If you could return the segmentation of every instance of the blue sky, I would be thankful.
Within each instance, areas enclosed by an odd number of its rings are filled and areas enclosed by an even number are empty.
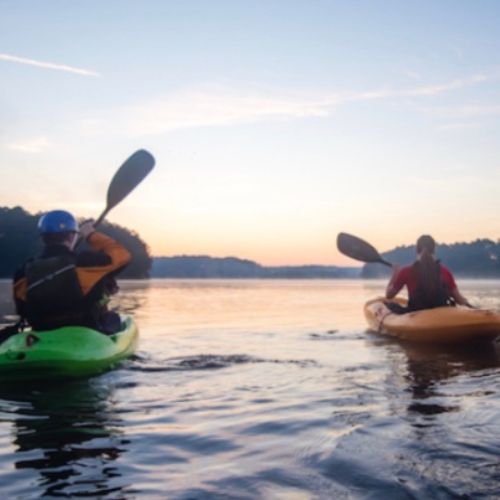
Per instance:
[[[235,255],[268,264],[305,263],[348,263],[335,249],[335,233],[346,230],[369,240],[381,250],[412,242],[422,232],[432,233],[438,241],[450,242],[500,236],[499,201],[500,159],[498,139],[500,130],[500,3],[493,1],[151,1],[0,1],[0,205],[21,205],[34,212],[62,207],[85,217],[97,216],[103,206],[106,187],[118,165],[137,148],[147,148],[157,157],[157,169],[137,190],[109,215],[109,220],[137,230],[156,255],[190,254]]]

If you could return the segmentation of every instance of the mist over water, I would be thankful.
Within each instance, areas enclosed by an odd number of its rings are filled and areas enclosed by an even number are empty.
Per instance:
[[[29,498],[67,496],[96,496],[102,498],[422,498],[495,498],[500,484],[500,349],[496,344],[460,347],[427,347],[403,343],[367,332],[362,310],[363,302],[384,292],[384,281],[339,280],[331,281],[295,281],[153,280],[122,282],[117,307],[134,315],[141,331],[138,353],[117,369],[91,379],[22,385],[3,383],[0,389],[0,459],[1,489],[6,497]],[[500,281],[461,281],[461,291],[475,304],[500,309]],[[0,315],[12,313],[9,283],[0,281]]]

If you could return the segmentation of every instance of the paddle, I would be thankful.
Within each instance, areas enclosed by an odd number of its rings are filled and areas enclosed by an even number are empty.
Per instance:
[[[365,241],[355,236],[345,233],[339,233],[337,237],[337,247],[340,252],[347,256],[357,260],[369,263],[381,263],[392,268],[392,264],[382,258],[376,249],[371,245]]]
[[[119,204],[129,194],[134,190],[137,186],[151,171],[155,164],[155,159],[148,151],[141,149],[132,154],[119,168],[112,179],[108,188],[107,197],[107,203],[106,207],[94,224],[96,226],[100,224],[112,208]]]
[[[94,223],[93,226],[96,227],[103,221],[107,214],[137,187],[137,186],[151,171],[155,164],[155,159],[148,151],[141,149],[132,154],[119,168],[113,177],[108,188],[106,206],[101,214]],[[75,246],[75,249],[81,241],[80,239]]]

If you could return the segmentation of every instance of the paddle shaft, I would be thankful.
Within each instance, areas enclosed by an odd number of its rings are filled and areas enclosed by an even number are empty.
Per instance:
[[[100,215],[95,221],[93,224],[94,227],[96,227],[100,225],[111,209],[111,207],[106,207]]]
[[[378,262],[384,265],[392,268],[393,266],[393,264],[385,260],[381,257],[377,262]]]

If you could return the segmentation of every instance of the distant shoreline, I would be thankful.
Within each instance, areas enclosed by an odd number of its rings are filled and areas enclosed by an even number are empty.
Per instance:
[[[361,267],[349,267],[314,265],[290,266],[263,266],[254,261],[232,257],[221,258],[204,255],[182,255],[169,257],[153,257],[150,272],[150,278],[191,278],[264,279],[329,279],[358,278],[361,273]]]

